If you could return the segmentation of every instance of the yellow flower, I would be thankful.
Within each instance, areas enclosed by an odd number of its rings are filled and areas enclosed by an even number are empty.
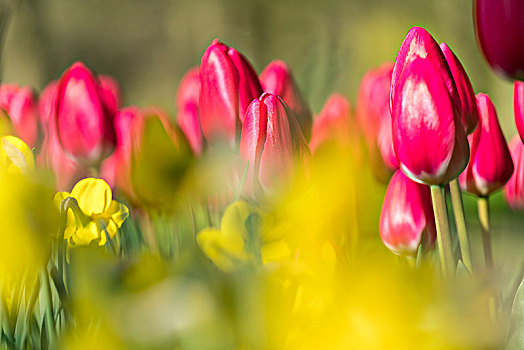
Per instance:
[[[64,239],[67,239],[69,247],[81,245],[88,245],[94,240],[98,240],[99,245],[102,246],[106,244],[108,237],[112,239],[125,220],[129,215],[129,211],[126,206],[112,199],[112,193],[108,184],[103,179],[87,178],[78,182],[70,193],[64,192],[60,192],[55,195],[55,200],[67,213],[66,227],[64,233]]]
[[[212,228],[207,228],[199,232],[196,239],[199,246],[205,255],[219,268],[228,272],[232,271],[244,261],[254,260],[264,264],[283,261],[290,257],[291,253],[290,249],[280,233],[272,229],[267,229],[267,222],[271,222],[268,215],[256,207],[244,201],[236,201],[228,206],[223,216],[220,229]]]
[[[35,169],[35,159],[32,150],[19,138],[12,136],[1,136],[0,141],[1,145],[0,150],[0,168],[12,174],[25,174]]]

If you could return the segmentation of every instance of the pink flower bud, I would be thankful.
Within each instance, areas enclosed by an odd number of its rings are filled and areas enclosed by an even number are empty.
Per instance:
[[[387,189],[382,208],[380,220],[380,234],[383,242],[390,250],[397,254],[404,256],[416,256],[418,248],[422,243],[423,248],[429,248],[434,244],[436,237],[436,229],[430,192],[428,187],[424,185],[416,183],[407,177],[398,169],[392,177]]]
[[[512,176],[504,188],[504,196],[509,206],[515,210],[524,210],[524,144],[518,136],[515,136],[511,141],[509,146],[515,169]]]
[[[392,122],[389,103],[391,79],[393,68],[393,64],[389,62],[385,62],[378,68],[367,72],[363,78],[359,89],[357,111],[357,119],[363,130],[369,149],[371,157],[381,159],[383,164],[390,174],[400,167],[393,147],[391,126]]]
[[[488,196],[505,185],[512,175],[514,168],[510,153],[505,139],[499,124],[495,108],[488,95],[480,93],[476,97],[480,118],[479,127],[468,137],[470,148],[470,160],[465,170],[459,177],[461,187],[466,191],[479,196]]]
[[[274,60],[268,64],[261,74],[260,77],[260,81],[264,91],[280,96],[295,115],[303,133],[306,139],[309,140],[311,136],[311,131],[313,120],[312,114],[306,102],[303,98],[293,77],[290,69],[284,61],[278,60]]]
[[[67,154],[82,163],[96,165],[112,151],[115,144],[115,134],[113,122],[117,99],[114,95],[114,90],[106,85],[107,81],[102,85],[98,79],[82,63],[76,62],[63,75],[58,84],[56,117],[57,133],[61,146]]]
[[[262,88],[255,72],[246,58],[236,50],[221,43],[216,38],[207,49],[201,60],[200,73],[200,79],[201,87],[199,99],[200,117],[203,134],[207,139],[224,138],[233,146],[236,141],[247,108],[253,99],[257,98],[262,92]]]
[[[39,135],[38,110],[33,91],[30,87],[25,87],[19,88],[18,86],[11,84],[5,84],[0,86],[0,108],[4,109],[12,123],[15,134],[19,137],[31,148],[37,146]]]
[[[524,79],[524,2],[521,0],[476,0],[474,7],[475,28],[479,44],[486,59],[496,73],[514,79]]]
[[[178,124],[188,140],[194,153],[197,155],[201,154],[203,150],[203,137],[199,117],[199,108],[198,108],[200,88],[200,81],[198,68],[192,68],[183,77],[177,92],[176,99],[176,105],[178,113]]]
[[[275,95],[268,93],[264,93],[249,105],[243,126],[240,144],[240,157],[249,164],[246,184],[247,188],[257,189],[259,184],[265,189],[270,189],[276,184],[288,178],[293,174],[296,165],[301,166],[308,162],[311,155],[307,144],[296,119],[282,99]]]
[[[426,30],[415,27],[410,30],[399,51],[392,75],[391,98],[393,144],[401,168],[412,180],[430,185],[439,185],[447,183],[458,176],[466,166],[469,158],[469,149],[464,128],[461,123],[460,100],[449,68],[439,46]]]
[[[45,137],[47,137],[47,130],[49,122],[55,112],[56,107],[57,89],[57,81],[52,81],[41,91],[38,104],[40,122],[43,128]]]
[[[514,86],[514,113],[516,126],[519,134],[524,143],[524,82],[519,81],[515,81]]]
[[[120,89],[118,84],[115,79],[109,76],[103,75],[99,75],[98,78],[100,86],[100,96],[104,104],[108,110],[109,114],[115,115],[119,108],[121,103],[120,98]]]
[[[319,115],[315,118],[312,130],[312,134],[310,144],[310,148],[313,153],[316,151],[319,146],[326,142],[335,141],[342,145],[349,145],[352,137],[351,132],[351,107],[349,101],[341,94],[335,93],[330,96]]]
[[[477,109],[477,105],[473,88],[466,72],[459,60],[452,50],[444,42],[439,45],[447,62],[453,77],[461,103],[462,115],[462,122],[467,134],[471,134],[477,126],[479,118],[479,113]]]

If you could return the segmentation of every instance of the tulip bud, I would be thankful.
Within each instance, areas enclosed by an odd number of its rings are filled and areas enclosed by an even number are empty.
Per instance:
[[[319,115],[315,119],[312,130],[312,134],[310,144],[310,148],[313,153],[324,143],[330,141],[335,141],[343,145],[348,145],[351,140],[351,107],[349,102],[343,95],[335,93],[330,96]]]
[[[308,107],[306,102],[303,98],[297,86],[290,70],[286,63],[280,60],[276,60],[269,63],[260,75],[260,81],[264,91],[280,96],[294,114],[301,128],[303,134],[308,141],[311,137],[311,131],[313,120],[312,114]]]
[[[40,122],[43,128],[45,138],[47,135],[47,131],[49,122],[55,112],[56,105],[57,91],[57,81],[52,81],[41,91],[38,103],[38,108],[39,112]]]
[[[97,78],[82,63],[76,62],[63,74],[58,84],[56,115],[57,135],[61,146],[67,154],[84,164],[96,165],[112,151],[115,144],[115,134],[113,123],[116,101],[111,95],[115,92],[106,85],[102,86]]]
[[[519,81],[515,81],[514,86],[514,109],[515,121],[518,132],[523,142],[524,142],[524,82]]]
[[[246,58],[236,50],[221,43],[216,38],[207,49],[201,60],[200,73],[200,79],[201,87],[199,99],[200,117],[203,134],[207,139],[224,138],[233,146],[236,141],[247,108],[253,99],[258,98],[262,92],[262,88],[255,72]]]
[[[104,104],[108,110],[109,114],[113,115],[117,112],[121,102],[120,99],[120,89],[118,84],[115,79],[109,76],[103,75],[99,75],[98,78],[100,86],[100,96]]]
[[[177,92],[176,99],[176,105],[178,113],[178,123],[181,129],[184,133],[190,144],[193,151],[196,155],[201,155],[203,148],[203,138],[200,124],[198,102],[199,104],[200,81],[198,68],[192,68],[183,77]]]
[[[428,32],[421,28],[414,27],[410,30],[399,51],[392,75],[391,100],[393,144],[401,168],[412,180],[430,185],[441,185],[447,183],[458,176],[466,166],[469,158],[469,149],[464,128],[461,123],[460,102],[454,81],[440,48]]]
[[[520,0],[476,0],[474,7],[475,30],[479,44],[486,59],[496,73],[514,79],[524,79],[524,2]]]
[[[429,248],[434,244],[436,237],[436,229],[430,192],[428,187],[417,183],[408,178],[398,169],[392,177],[387,189],[382,208],[380,220],[380,234],[383,242],[392,252],[404,256],[416,256],[418,248],[422,243],[423,248]]]
[[[373,168],[377,176],[383,178],[382,174],[385,169],[389,177],[399,166],[398,161],[393,147],[391,126],[392,122],[389,104],[389,98],[393,65],[392,63],[386,62],[376,69],[368,71],[363,78],[359,89],[357,111],[357,119],[363,130],[372,160],[372,164],[379,165]]]
[[[296,163],[301,166],[310,159],[310,151],[294,115],[283,101],[278,96],[268,93],[263,93],[260,97],[254,100],[249,106],[245,117],[240,144],[240,156],[244,161],[249,162],[246,184],[248,188],[256,189],[261,185],[263,189],[269,189],[281,181],[286,179],[294,172]]]
[[[524,144],[518,136],[515,136],[511,141],[509,146],[515,169],[512,176],[504,188],[504,196],[509,206],[515,210],[524,210]]]
[[[510,178],[513,172],[514,168],[510,153],[505,139],[499,124],[495,108],[492,103],[488,95],[480,93],[476,96],[480,118],[480,125],[468,138],[470,146],[470,161],[464,172],[458,177],[462,188],[466,191],[476,195],[485,197],[491,194],[495,191],[503,187]]]
[[[22,139],[28,146],[32,148],[36,146],[38,142],[39,133],[38,116],[37,106],[34,95],[33,90],[28,87],[19,88],[18,86],[9,84],[0,85],[0,108],[4,109],[13,125],[14,133]]]
[[[175,197],[180,184],[184,178],[192,162],[193,157],[189,144],[179,128],[171,125],[164,113],[160,109],[148,108],[141,117],[134,116],[130,123],[130,134],[131,145],[130,168],[119,170],[127,173],[129,177],[133,195],[138,202],[146,207],[160,211],[171,210],[175,202]]]
[[[479,113],[477,109],[477,105],[473,88],[466,72],[459,60],[452,50],[448,47],[446,43],[441,43],[440,47],[448,64],[449,67],[456,85],[461,104],[462,114],[462,122],[467,134],[471,134],[477,126],[479,118]]]

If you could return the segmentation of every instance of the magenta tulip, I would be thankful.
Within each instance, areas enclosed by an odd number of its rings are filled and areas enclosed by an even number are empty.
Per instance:
[[[258,98],[262,92],[262,88],[255,72],[246,58],[235,49],[227,46],[215,39],[207,49],[201,60],[200,73],[200,79],[201,87],[199,99],[200,117],[203,134],[208,139],[224,138],[233,146],[236,142],[247,108],[253,99]]]
[[[453,77],[461,103],[462,115],[462,122],[467,134],[471,134],[477,126],[479,118],[479,114],[473,88],[466,72],[464,68],[459,60],[452,50],[448,47],[446,43],[441,43],[440,47],[445,57]]]
[[[474,11],[475,26],[478,42],[487,61],[496,73],[514,79],[524,79],[524,2],[521,0],[475,0]]]
[[[357,119],[363,130],[372,160],[372,164],[383,163],[380,167],[386,169],[388,173],[388,178],[399,166],[398,161],[393,147],[391,126],[392,122],[389,103],[391,79],[393,68],[393,64],[389,62],[385,62],[379,68],[368,71],[363,78],[359,89],[357,109]]]
[[[519,134],[524,143],[524,82],[519,81],[515,81],[514,86],[514,113],[516,126]]]
[[[428,187],[417,183],[408,178],[398,169],[391,179],[384,200],[380,220],[380,234],[383,242],[390,250],[397,254],[404,256],[416,256],[418,248],[421,244],[426,249],[431,247],[434,243],[436,238],[436,229],[430,192]]]
[[[513,174],[514,167],[509,149],[499,124],[495,108],[488,95],[480,93],[476,96],[480,118],[479,127],[468,138],[470,146],[470,161],[464,172],[458,177],[462,188],[466,191],[479,196],[486,197],[504,186]]]
[[[312,114],[306,102],[302,96],[293,77],[290,69],[284,61],[278,60],[274,60],[267,65],[260,76],[260,81],[264,91],[280,96],[295,115],[303,133],[306,139],[308,141],[311,137],[313,119]]]
[[[315,118],[312,130],[312,134],[310,143],[310,148],[313,153],[324,143],[333,141],[342,146],[349,146],[352,138],[352,134],[351,125],[352,121],[351,112],[351,106],[348,100],[341,94],[335,93],[330,96],[324,106],[319,115]]]
[[[4,84],[0,86],[0,106],[7,114],[13,126],[14,133],[24,141],[28,146],[33,147],[37,146],[39,137],[39,132],[38,109],[36,100],[32,89],[28,87],[19,87],[13,84]]]
[[[524,210],[524,144],[518,136],[515,136],[510,143],[510,149],[515,168],[512,176],[504,188],[504,196],[509,206],[515,210]]]
[[[296,119],[285,103],[278,96],[268,93],[264,93],[250,104],[244,120],[240,144],[240,156],[244,161],[249,163],[246,185],[248,189],[256,190],[261,185],[263,189],[270,189],[283,180],[288,179],[293,173],[296,166],[301,167],[308,163],[310,156],[310,151]]]
[[[199,108],[198,108],[200,88],[199,68],[192,68],[183,77],[176,95],[176,104],[178,115],[178,124],[188,140],[193,151],[196,155],[200,155],[203,150],[203,137],[199,117]]]
[[[104,158],[112,152],[116,141],[115,132],[113,122],[118,99],[111,96],[114,91],[112,87],[101,83],[82,63],[76,62],[63,75],[58,84],[56,115],[57,136],[61,146],[68,155],[83,164],[97,165]]]
[[[461,122],[462,115],[457,90],[450,71],[440,47],[426,30],[415,27],[410,30],[399,51],[392,74],[391,93],[392,128],[394,149],[403,172],[415,181],[431,185],[442,185],[458,177],[467,164],[469,157],[469,149],[464,128]]]

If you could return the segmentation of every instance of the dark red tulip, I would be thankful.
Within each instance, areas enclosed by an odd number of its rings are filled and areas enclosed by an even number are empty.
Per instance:
[[[475,27],[477,38],[485,58],[496,73],[514,79],[524,80],[524,2],[521,0],[475,0],[474,11]]]

